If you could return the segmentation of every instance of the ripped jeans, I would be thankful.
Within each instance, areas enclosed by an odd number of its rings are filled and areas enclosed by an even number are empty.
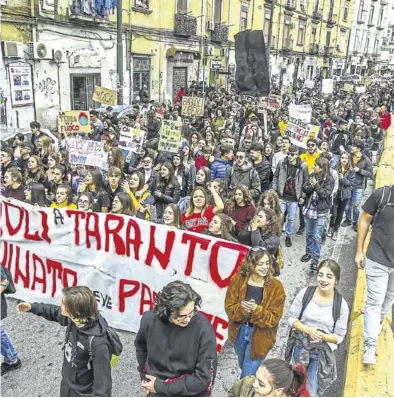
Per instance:
[[[345,211],[347,220],[351,220],[354,221],[352,222],[357,224],[359,219],[360,212],[361,206],[361,202],[363,197],[364,189],[360,188],[362,189],[356,189],[352,191],[352,195],[350,200],[349,201]],[[353,214],[353,218],[352,220],[352,216]]]

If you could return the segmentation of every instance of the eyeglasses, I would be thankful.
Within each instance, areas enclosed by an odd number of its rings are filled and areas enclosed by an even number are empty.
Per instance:
[[[311,147],[316,147],[316,144],[309,144],[306,146]]]
[[[288,155],[289,156],[297,156],[298,154],[297,153],[293,153],[289,152]]]
[[[199,311],[200,310],[196,307],[195,307],[192,312],[188,313],[190,314],[181,315],[174,317],[175,320],[181,322],[189,318],[192,319]]]
[[[78,204],[87,205],[89,204],[89,201],[87,200],[78,200],[77,204],[78,202]]]

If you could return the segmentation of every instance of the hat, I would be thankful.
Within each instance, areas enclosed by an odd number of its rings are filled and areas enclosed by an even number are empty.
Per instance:
[[[187,139],[183,139],[181,143],[181,148],[183,149],[185,147],[189,147],[190,149],[190,145]]]

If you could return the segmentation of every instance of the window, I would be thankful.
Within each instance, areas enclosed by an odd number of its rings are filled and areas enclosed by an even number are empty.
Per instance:
[[[246,4],[241,2],[240,24],[240,31],[243,31],[247,29],[248,21],[248,14],[249,6]]]
[[[378,27],[382,27],[383,14],[384,10],[382,8],[379,13],[378,23]]]
[[[222,0],[214,0],[214,22],[217,23],[221,23],[222,21]]]
[[[319,0],[315,0],[314,3],[314,11],[317,12],[319,11]]]
[[[305,29],[306,31],[305,22],[301,20],[299,22],[299,26],[297,38],[297,45],[299,46],[303,46],[305,41]]]
[[[369,38],[366,38],[364,50],[365,55],[366,54],[368,53],[369,43]]]
[[[289,47],[290,35],[290,25],[288,21],[289,20],[285,20],[285,23],[283,33],[283,47]]]
[[[340,36],[339,50],[342,52],[345,50],[344,45],[345,45],[346,37],[346,33],[345,31],[341,31]]]
[[[265,9],[265,15],[263,31],[264,31],[264,35],[265,43],[268,43],[269,30],[270,22],[270,16],[271,10],[269,9]]]
[[[371,5],[370,7],[370,11],[368,24],[371,25],[373,24],[374,10],[374,5]]]
[[[312,29],[312,38],[311,43],[314,44],[315,44],[316,39],[317,29],[318,28],[314,27]]]
[[[361,46],[360,39],[360,30],[358,29],[357,28],[354,42],[354,51],[358,51],[359,47],[360,44]]]
[[[361,1],[360,3],[358,15],[358,19],[356,20],[361,21],[363,20],[364,2],[365,1]]]
[[[374,54],[378,54],[379,42],[379,40],[377,39],[375,39],[374,48],[373,52]]]
[[[186,14],[188,11],[188,0],[177,0],[177,13]]]
[[[331,31],[327,31],[326,34],[326,46],[329,47],[330,47],[331,37]]]
[[[151,70],[151,62],[150,58],[133,57],[133,100],[139,95],[140,90],[146,86],[148,93],[150,92],[150,88],[151,84],[150,82],[151,78],[150,74]]]
[[[394,42],[394,28],[393,31],[391,33],[391,37],[390,42]]]
[[[138,8],[144,9],[148,10],[149,8],[149,0],[135,0],[135,7]]]
[[[347,2],[344,7],[344,11],[343,20],[345,22],[347,22],[349,13],[349,5]]]

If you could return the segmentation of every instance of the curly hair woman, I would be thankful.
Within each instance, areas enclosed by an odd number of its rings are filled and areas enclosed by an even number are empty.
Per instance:
[[[238,241],[233,237],[233,226],[231,218],[223,213],[220,213],[215,215],[209,225],[208,231],[204,232],[208,235],[225,240],[234,242]]]
[[[144,313],[141,320],[140,328],[135,339],[136,355],[143,388],[151,396],[210,396],[216,372],[217,364],[216,339],[214,331],[210,322],[199,310],[201,303],[201,297],[191,286],[181,281],[174,281],[165,286],[157,295],[155,309]]]
[[[279,197],[276,191],[272,189],[263,192],[260,198],[258,206],[272,209],[275,213],[277,217],[279,230],[280,232],[282,229],[284,220],[284,216],[281,210]]]
[[[272,256],[265,248],[257,247],[251,249],[243,263],[239,272],[233,276],[226,293],[225,309],[229,319],[229,340],[234,343],[236,353],[241,371],[241,379],[255,374],[261,363],[275,344],[278,325],[283,313],[285,298],[284,288],[280,280],[274,277],[273,260]]]

